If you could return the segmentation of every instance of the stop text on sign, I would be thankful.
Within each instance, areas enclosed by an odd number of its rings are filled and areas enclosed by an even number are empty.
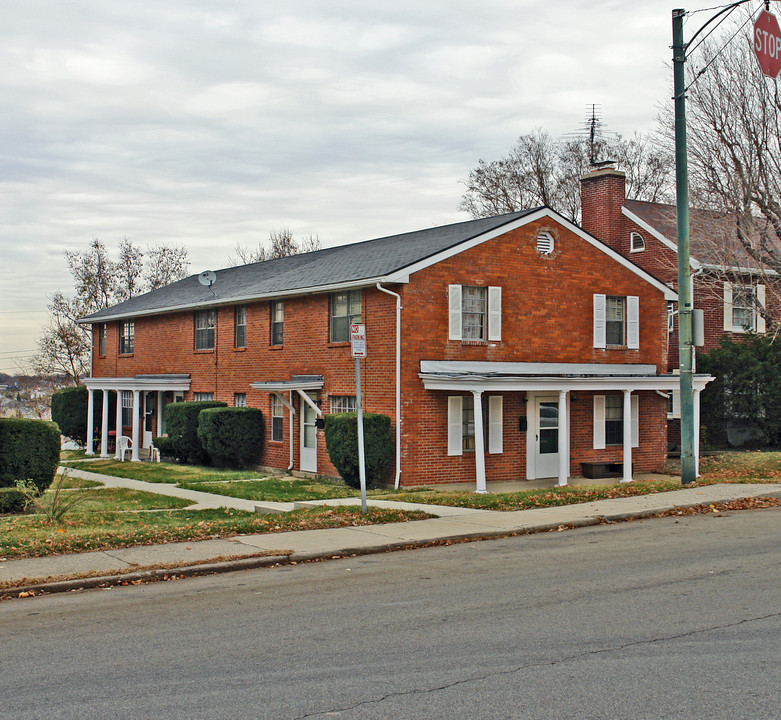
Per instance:
[[[764,9],[755,22],[753,44],[754,50],[763,73],[773,78],[777,76],[781,70],[781,30],[775,17]]]

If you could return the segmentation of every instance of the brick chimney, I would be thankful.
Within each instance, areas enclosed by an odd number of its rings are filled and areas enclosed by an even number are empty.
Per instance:
[[[610,167],[594,170],[581,178],[581,226],[585,230],[617,251],[625,250],[621,245],[623,224],[621,210],[626,199],[625,190],[625,173]]]

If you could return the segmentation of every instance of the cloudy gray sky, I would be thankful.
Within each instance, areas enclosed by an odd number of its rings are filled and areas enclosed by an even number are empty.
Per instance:
[[[113,248],[123,236],[142,247],[164,243],[187,246],[193,272],[227,266],[236,245],[253,246],[284,225],[300,236],[317,233],[325,247],[466,219],[457,209],[464,180],[479,158],[492,159],[508,151],[517,136],[541,125],[556,137],[579,129],[589,104],[599,103],[607,128],[627,134],[652,128],[660,105],[669,97],[672,0],[558,0],[552,3],[529,0],[395,0],[387,4],[362,0],[135,0],[126,4],[101,0],[5,0],[0,9],[0,251],[0,371],[12,372],[34,350],[51,293],[72,290],[63,251],[84,249],[97,236]],[[712,2],[690,2],[686,9],[705,8]]]

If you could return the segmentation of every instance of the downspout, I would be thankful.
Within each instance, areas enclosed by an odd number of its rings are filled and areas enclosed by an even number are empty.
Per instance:
[[[376,285],[377,289],[396,298],[396,473],[395,477],[394,488],[398,489],[400,484],[401,464],[401,389],[400,383],[401,377],[400,361],[401,357],[401,340],[400,336],[401,328],[401,295],[382,287],[381,283],[377,281]]]

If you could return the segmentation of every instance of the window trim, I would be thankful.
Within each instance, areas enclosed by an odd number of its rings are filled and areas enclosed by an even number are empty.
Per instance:
[[[753,284],[747,283],[731,283],[725,280],[723,294],[723,328],[725,332],[744,334],[748,332],[755,332],[761,334],[766,333],[766,321],[760,309],[765,307],[765,285],[760,283]],[[737,326],[734,321],[735,299],[736,290],[743,291],[751,295],[753,305],[749,307],[738,306],[750,310],[752,317],[751,326]]]
[[[269,306],[270,310],[270,337],[269,341],[271,346],[282,346],[284,342],[284,301],[280,300],[276,301],[271,301]],[[274,320],[278,313],[281,319]]]
[[[640,319],[639,296],[623,296],[600,294],[594,293],[593,298],[593,347],[601,349],[617,349],[638,350],[640,343]],[[619,345],[607,344],[607,298],[624,298],[624,344]]]
[[[593,438],[592,447],[596,450],[603,450],[607,448],[623,447],[623,443],[619,445],[606,443],[606,394],[594,394],[593,399],[593,419],[592,432]],[[631,414],[631,448],[639,448],[639,401],[640,397],[635,391],[630,394]],[[623,424],[623,393],[615,396],[621,398],[622,418]]]
[[[234,407],[240,407],[244,408],[247,407],[246,400],[246,393],[233,393],[234,401]]]
[[[133,319],[120,322],[119,327],[119,355],[125,355],[129,356],[134,354],[135,323]]]
[[[99,357],[105,357],[107,352],[107,323],[100,323],[98,327],[98,353]]]
[[[331,343],[346,343],[350,341],[350,325],[356,323],[361,323],[363,312],[363,301],[361,289],[331,292],[329,298],[329,339]],[[346,295],[346,306],[347,312],[343,315],[334,315],[336,298],[340,295]],[[341,321],[346,318],[345,331],[345,337],[341,337],[341,327],[339,334],[335,333],[335,320]],[[358,312],[354,312],[357,306]]]
[[[197,351],[211,351],[215,349],[216,343],[216,311],[212,307],[207,309],[197,310],[194,313],[194,349]],[[199,327],[199,321],[205,318],[207,323],[205,327]],[[210,320],[212,324],[208,324]],[[203,345],[204,341],[207,344]]]
[[[284,442],[284,404],[279,396],[272,394],[270,400],[271,405],[270,414],[272,419],[271,426],[271,440],[274,442]]]
[[[236,305],[234,312],[234,347],[237,349],[245,349],[247,346],[247,305]]]
[[[501,342],[502,336],[502,288],[498,286],[484,286],[462,285],[448,285],[448,340],[472,343]],[[479,339],[465,337],[463,298],[463,291],[464,287],[473,288],[480,288],[485,290],[485,318],[483,330],[483,337]]]
[[[481,402],[483,409],[484,450],[485,454],[503,454],[503,395],[488,395],[484,393],[481,397]],[[460,456],[474,453],[474,448],[464,449],[464,399],[473,398],[473,395],[447,396],[447,420],[448,456]]]

